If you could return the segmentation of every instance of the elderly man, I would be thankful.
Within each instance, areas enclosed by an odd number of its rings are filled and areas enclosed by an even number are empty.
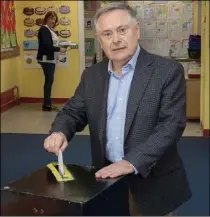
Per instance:
[[[186,126],[185,105],[185,80],[183,67],[178,63],[147,52],[139,46],[140,28],[136,18],[136,12],[126,4],[120,3],[112,3],[99,9],[95,17],[95,24],[96,36],[100,43],[102,48],[109,60],[96,64],[92,67],[85,70],[74,95],[57,115],[50,132],[44,143],[45,149],[56,154],[60,148],[63,152],[76,132],[82,131],[88,123],[90,131],[92,155],[92,165],[101,168],[95,175],[99,178],[113,178],[128,174],[130,194],[130,209],[131,215],[168,215],[191,197],[191,193],[183,164],[177,151],[177,144]]]

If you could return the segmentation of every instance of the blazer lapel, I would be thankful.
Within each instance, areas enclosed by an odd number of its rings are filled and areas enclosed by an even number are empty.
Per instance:
[[[152,56],[146,51],[141,47],[140,53],[138,58],[137,61],[133,77],[131,84],[130,90],[127,107],[126,118],[124,136],[124,141],[125,141],[134,118],[136,112],[140,103],[152,74],[153,70],[153,66],[150,66],[153,61]]]
[[[108,92],[109,84],[109,78],[110,76],[108,72],[108,64],[105,64],[103,70],[102,68],[102,72],[99,74],[101,75],[100,82],[100,86],[101,94],[100,92],[101,100],[100,98],[99,108],[98,108],[100,112],[99,129],[99,139],[102,146],[102,156],[105,156],[106,138],[106,133],[107,107]]]

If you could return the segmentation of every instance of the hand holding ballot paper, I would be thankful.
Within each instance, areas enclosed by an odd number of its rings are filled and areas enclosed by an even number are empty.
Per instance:
[[[57,132],[58,133],[54,133],[47,137],[44,142],[44,148],[49,152],[55,153],[58,157],[59,155],[59,151],[63,152],[66,148],[68,145],[67,139],[66,138],[64,134],[63,133]]]

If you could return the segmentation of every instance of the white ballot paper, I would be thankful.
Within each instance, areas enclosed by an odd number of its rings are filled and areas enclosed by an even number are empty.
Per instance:
[[[63,155],[61,150],[59,150],[58,161],[58,168],[59,172],[62,177],[64,176],[64,172],[63,159]]]

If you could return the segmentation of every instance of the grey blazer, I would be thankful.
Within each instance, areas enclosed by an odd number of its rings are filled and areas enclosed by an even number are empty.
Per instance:
[[[185,171],[180,157],[177,151],[177,143],[182,135],[186,125],[185,85],[184,70],[182,65],[174,61],[155,55],[149,53],[142,48],[138,58],[134,75],[131,85],[129,98],[128,102],[124,136],[125,140],[124,145],[125,158],[137,168],[139,175],[129,175],[129,181],[130,189],[142,215],[164,215],[174,210],[183,203],[191,198],[191,193]],[[108,70],[108,60],[94,65],[84,71],[79,84],[74,94],[59,113],[58,113],[49,133],[60,131],[64,133],[69,141],[71,140],[75,133],[83,130],[88,123],[90,132],[92,156],[92,164],[99,168],[103,167],[106,163],[105,149],[106,143],[106,110],[107,103],[109,75]]]

